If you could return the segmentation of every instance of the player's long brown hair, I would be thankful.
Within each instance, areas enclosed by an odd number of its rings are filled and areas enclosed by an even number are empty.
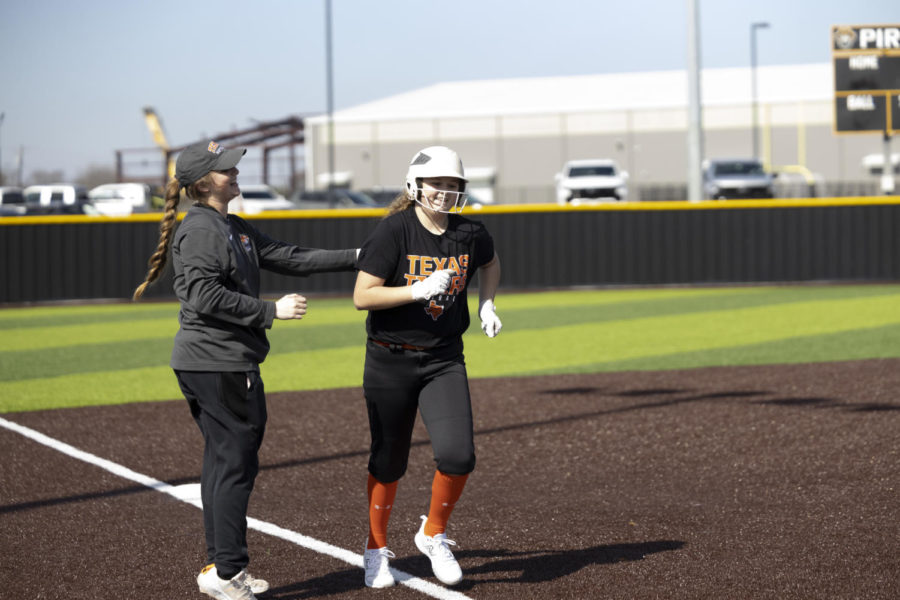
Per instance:
[[[385,218],[392,215],[407,209],[414,201],[405,190],[397,195],[388,207]]]
[[[160,235],[157,247],[148,262],[149,269],[144,281],[136,288],[133,294],[133,300],[139,300],[149,285],[156,281],[161,275],[166,264],[169,249],[176,225],[178,209],[181,199],[182,185],[173,177],[167,185],[165,199],[164,214],[159,227]],[[198,185],[208,184],[210,173],[184,188],[185,194],[189,199],[204,203],[207,199],[198,191]]]

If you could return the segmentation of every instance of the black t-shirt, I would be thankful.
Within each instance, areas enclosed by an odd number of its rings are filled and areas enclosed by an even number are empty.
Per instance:
[[[459,274],[452,278],[448,292],[425,302],[412,302],[389,309],[370,311],[367,320],[367,332],[370,337],[388,343],[402,343],[427,347],[441,346],[458,341],[470,323],[466,292],[472,277],[478,268],[490,262],[494,254],[493,240],[483,224],[451,213],[446,231],[439,236],[429,231],[418,221],[413,205],[381,221],[362,246],[358,261],[358,269],[384,280],[386,286],[409,286],[438,270],[450,268]]]

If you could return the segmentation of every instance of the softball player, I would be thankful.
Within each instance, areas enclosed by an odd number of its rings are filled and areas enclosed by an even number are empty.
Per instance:
[[[466,293],[474,272],[479,271],[479,312],[484,332],[493,338],[502,328],[493,303],[500,278],[500,264],[490,235],[482,224],[458,215],[465,204],[466,177],[457,153],[439,145],[423,149],[414,156],[407,172],[405,193],[394,200],[387,214],[362,246],[353,298],[357,309],[369,311],[366,324],[368,337],[363,382],[372,439],[368,466],[369,534],[364,554],[366,586],[382,588],[395,584],[388,565],[394,555],[387,547],[387,527],[399,480],[406,471],[412,433],[417,411],[421,414],[432,444],[436,466],[428,515],[423,517],[414,539],[418,549],[430,559],[435,577],[449,586],[461,582],[463,574],[449,547],[456,544],[444,533],[450,516],[475,465],[472,411],[461,337],[470,324]]]
[[[249,561],[246,537],[247,504],[258,472],[258,455],[267,419],[265,396],[259,366],[270,350],[265,330],[272,327],[274,319],[301,319],[308,311],[305,297],[291,293],[275,302],[260,300],[260,268],[293,275],[353,270],[358,250],[325,250],[302,248],[270,239],[241,218],[228,212],[228,203],[239,194],[237,163],[247,150],[224,148],[215,142],[204,142],[187,147],[177,158],[175,178],[169,182],[158,247],[151,259],[147,279],[135,290],[134,299],[139,299],[148,285],[160,277],[171,244],[175,293],[181,305],[171,364],[205,443],[201,480],[201,492],[208,564],[196,578],[200,591],[219,600],[251,600],[270,586],[245,571]],[[193,203],[176,232],[175,225],[182,186]]]

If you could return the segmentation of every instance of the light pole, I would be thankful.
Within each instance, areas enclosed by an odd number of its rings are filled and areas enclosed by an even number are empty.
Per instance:
[[[753,22],[750,27],[750,42],[751,64],[752,89],[751,93],[752,97],[752,138],[753,158],[758,159],[759,155],[758,124],[757,90],[757,75],[756,71],[757,63],[757,54],[756,33],[758,29],[765,29],[769,27],[769,22]]]
[[[0,160],[0,185],[3,185],[4,181],[3,171],[2,166],[2,160]],[[0,128],[2,128],[3,121],[5,117],[5,112],[0,112]],[[2,142],[0,142],[0,151],[2,151]]]
[[[688,173],[687,181],[688,185],[688,200],[694,202],[703,200],[702,168],[703,152],[702,103],[701,87],[700,34],[699,0],[687,0],[688,18],[687,36],[688,62],[688,126],[687,139]]]
[[[332,40],[332,13],[331,0],[326,0],[325,4],[326,14],[326,75],[327,109],[328,118],[327,122],[328,146],[328,206],[333,207],[335,203],[334,192],[334,179],[335,159],[334,136],[333,107],[333,73]]]

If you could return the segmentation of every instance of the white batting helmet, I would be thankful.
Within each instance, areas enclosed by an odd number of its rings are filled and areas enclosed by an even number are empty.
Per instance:
[[[444,146],[432,146],[419,151],[411,160],[406,177],[407,189],[418,187],[416,179],[438,177],[452,177],[460,179],[465,183],[469,180],[465,177],[462,161],[456,152]]]
[[[409,197],[418,202],[418,192],[421,186],[421,179],[425,178],[446,177],[453,177],[461,180],[460,192],[464,192],[466,185],[468,181],[464,173],[464,168],[461,160],[456,152],[444,146],[431,146],[418,151],[411,160],[406,177],[406,190]],[[456,206],[456,210],[461,210],[463,206]]]

